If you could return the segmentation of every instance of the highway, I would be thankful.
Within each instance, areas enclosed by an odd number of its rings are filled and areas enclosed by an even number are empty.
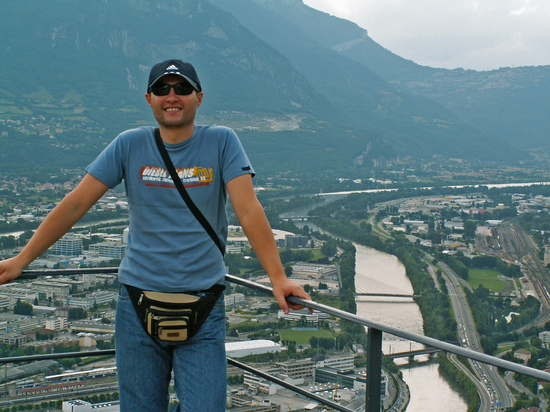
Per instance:
[[[537,297],[541,303],[541,311],[536,320],[522,329],[534,326],[542,326],[550,320],[550,279],[547,275],[548,271],[538,257],[538,248],[531,238],[513,221],[508,221],[492,229],[492,235],[476,241],[477,253],[497,256],[507,261],[520,264],[524,273],[532,285]],[[443,271],[458,326],[459,338],[461,345],[477,351],[482,351],[479,339],[464,291],[460,284],[465,282],[459,277],[447,266],[440,262],[439,266]],[[494,368],[474,361],[470,361],[477,376],[476,384],[481,397],[481,411],[499,411],[514,404],[515,398],[505,382]]]
[[[520,264],[523,272],[533,286],[535,296],[541,303],[541,311],[536,320],[521,329],[526,329],[534,326],[543,326],[550,321],[550,279],[548,275],[548,270],[538,258],[538,247],[534,242],[515,221],[507,221],[491,229],[491,236],[476,236],[476,250],[478,254],[497,256],[511,263]],[[438,262],[438,267],[442,270],[457,323],[459,340],[461,345],[476,351],[482,352],[480,341],[466,297],[464,287],[471,291],[472,287],[442,262]],[[494,368],[475,361],[470,361],[472,369],[475,373],[475,377],[469,370],[467,374],[475,381],[481,401],[480,410],[484,412],[502,411],[515,403],[515,398],[505,381]],[[373,216],[370,221],[377,234],[386,232],[375,224]],[[405,199],[400,199],[377,205],[376,210],[389,204],[396,204]],[[437,287],[437,282],[434,275],[438,268],[430,265],[429,269]],[[430,262],[434,259],[428,255],[427,261]],[[462,365],[459,361],[458,366],[464,369]]]
[[[443,276],[445,280],[457,324],[459,340],[462,347],[466,347],[479,352],[482,352],[480,341],[466,297],[465,293],[461,285],[462,279],[453,272],[446,264],[439,262],[438,264],[442,271]],[[476,375],[474,382],[477,386],[480,397],[480,411],[485,412],[489,412],[500,411],[514,404],[515,399],[505,382],[494,368],[479,362],[470,360],[470,363]]]

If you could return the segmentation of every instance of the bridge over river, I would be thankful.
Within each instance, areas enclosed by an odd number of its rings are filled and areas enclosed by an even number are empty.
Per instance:
[[[430,358],[437,353],[441,352],[441,350],[436,348],[426,348],[424,349],[407,351],[405,352],[394,353],[385,355],[391,359],[406,358],[410,359],[408,360],[413,360],[414,357],[420,355],[430,355]]]
[[[412,298],[416,297],[416,295],[371,278],[364,276],[354,278],[356,281],[355,289],[356,287],[356,296],[372,296],[391,297],[408,298]]]

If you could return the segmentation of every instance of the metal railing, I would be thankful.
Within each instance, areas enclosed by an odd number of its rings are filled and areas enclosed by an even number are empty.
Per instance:
[[[491,356],[429,337],[365,319],[358,316],[317,302],[294,297],[288,297],[289,302],[301,304],[308,308],[320,311],[364,326],[368,328],[368,333],[366,353],[367,357],[366,405],[365,412],[380,412],[381,405],[382,341],[383,333],[387,333],[395,336],[473,360],[535,378],[542,381],[550,382],[550,373],[539,370]],[[334,402],[298,387],[287,383],[277,378],[228,357],[228,363],[252,373],[339,411],[350,412],[350,410]],[[24,271],[19,279],[32,279],[42,276],[51,276],[85,274],[117,273],[118,268],[88,268],[84,269],[34,270]],[[20,357],[0,358],[0,364],[13,363],[24,361],[63,358],[70,358],[103,355],[113,355],[115,350],[105,350],[25,356]],[[230,275],[226,275],[226,281],[259,291],[272,296],[272,288]]]

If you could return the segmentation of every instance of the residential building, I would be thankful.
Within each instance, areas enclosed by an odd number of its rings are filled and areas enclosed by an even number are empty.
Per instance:
[[[55,318],[50,318],[46,319],[45,328],[50,330],[59,331],[66,330],[68,327],[68,323],[67,318],[59,317],[53,317]]]
[[[522,360],[526,363],[531,359],[532,355],[532,354],[529,350],[521,348],[521,349],[516,350],[514,353],[514,357],[518,359]]]
[[[539,337],[542,341],[543,346],[547,349],[549,349],[550,347],[550,331],[544,331],[539,333]]]

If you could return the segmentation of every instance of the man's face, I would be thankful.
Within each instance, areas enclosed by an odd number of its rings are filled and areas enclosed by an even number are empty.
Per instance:
[[[193,90],[189,95],[182,95],[176,94],[175,88],[170,88],[169,93],[164,96],[155,95],[154,90],[144,95],[147,100],[159,125],[168,128],[182,128],[194,124],[196,112],[202,101],[203,93]],[[186,80],[177,75],[168,75],[156,81],[155,86],[164,84],[168,85],[172,85],[180,83],[188,84]]]

